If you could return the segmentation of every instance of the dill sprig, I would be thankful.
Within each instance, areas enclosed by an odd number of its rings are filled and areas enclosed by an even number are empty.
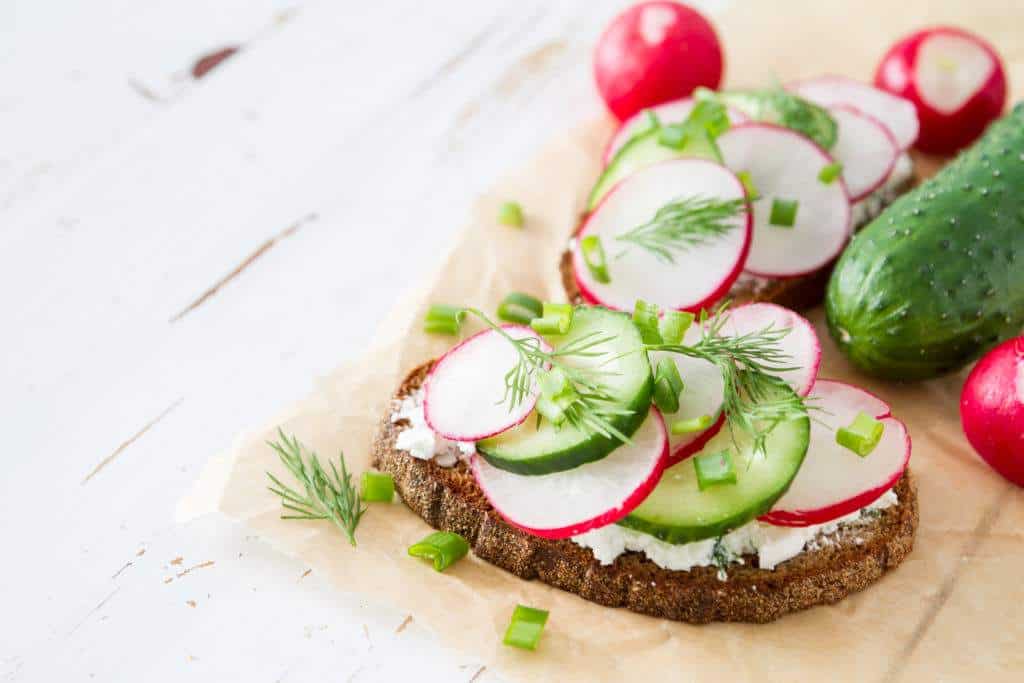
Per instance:
[[[284,484],[270,472],[266,474],[274,485],[267,488],[282,499],[282,507],[292,514],[282,514],[281,519],[318,520],[329,519],[346,535],[352,546],[356,545],[354,533],[362,516],[366,510],[348,472],[343,453],[339,457],[340,471],[328,460],[329,472],[321,465],[316,453],[311,453],[304,458],[304,449],[294,436],[289,437],[279,427],[278,434],[280,441],[267,442],[269,446],[276,451],[285,467],[290,471],[301,487],[300,492]]]
[[[701,338],[695,345],[669,344],[646,345],[649,351],[665,351],[703,359],[715,365],[722,375],[724,387],[723,411],[734,439],[737,431],[747,433],[753,441],[755,453],[764,453],[766,437],[778,423],[807,416],[806,400],[792,392],[778,390],[786,384],[777,375],[793,369],[791,357],[779,347],[779,343],[790,331],[769,325],[760,330],[735,336],[721,334],[727,318],[724,314],[728,305],[722,305],[711,318],[705,310],[700,317]]]
[[[703,245],[720,237],[737,227],[737,222],[732,220],[746,211],[746,203],[744,199],[726,200],[713,199],[698,196],[676,199],[661,207],[649,221],[615,237],[618,241],[647,250],[664,262],[675,263],[674,252],[683,252],[694,247]],[[616,256],[621,257],[628,248]]]
[[[504,377],[505,391],[500,403],[507,403],[510,411],[519,406],[532,391],[537,373],[551,369],[559,369],[565,374],[575,393],[575,400],[565,409],[566,421],[583,433],[594,433],[626,443],[631,443],[630,439],[611,423],[613,417],[632,414],[631,410],[621,405],[600,380],[610,372],[599,370],[600,364],[590,368],[581,368],[565,363],[566,359],[594,359],[607,356],[606,362],[614,360],[616,356],[597,348],[615,339],[614,335],[594,331],[583,335],[550,352],[541,348],[541,340],[533,336],[516,339],[477,308],[466,308],[467,312],[472,314],[506,339],[516,349],[518,360]]]

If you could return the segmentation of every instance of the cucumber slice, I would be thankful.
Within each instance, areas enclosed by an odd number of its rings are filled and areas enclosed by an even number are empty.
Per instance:
[[[582,337],[597,333],[609,340],[590,349],[595,355],[584,357],[565,357],[565,364],[580,368],[591,368],[603,374],[601,380],[618,405],[629,413],[610,417],[609,422],[624,435],[631,436],[645,419],[650,405],[653,385],[652,374],[639,332],[628,315],[598,307],[581,306],[576,308],[570,332],[563,337],[547,338],[557,350]],[[584,432],[567,423],[558,428],[546,420],[538,421],[533,414],[520,425],[493,437],[477,442],[477,452],[494,467],[519,474],[536,475],[564,471],[605,457],[621,444],[617,439]]]
[[[588,201],[588,210],[593,210],[607,193],[622,180],[637,171],[658,162],[685,157],[694,157],[707,159],[721,163],[721,156],[715,143],[707,134],[694,134],[689,136],[682,147],[678,148],[665,145],[660,142],[662,127],[656,127],[636,135],[622,146],[605,168],[594,187]]]
[[[751,440],[737,431],[735,446],[732,433],[727,426],[708,442],[701,452],[710,454],[730,450],[737,477],[736,484],[725,484],[699,490],[693,459],[684,460],[665,471],[659,484],[644,502],[617,524],[649,534],[669,543],[682,544],[720,536],[764,514],[786,491],[798,472],[806,454],[810,438],[810,419],[806,417],[779,423],[767,437],[766,455],[754,454]],[[793,391],[787,387],[779,387],[780,391]]]

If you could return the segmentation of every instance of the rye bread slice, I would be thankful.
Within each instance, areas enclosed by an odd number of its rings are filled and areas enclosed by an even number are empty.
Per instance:
[[[610,565],[600,565],[589,550],[566,540],[541,539],[506,524],[488,503],[467,466],[461,462],[449,469],[396,450],[395,439],[405,423],[392,423],[389,406],[372,447],[373,466],[394,476],[396,488],[404,502],[431,526],[464,535],[477,556],[524,579],[536,579],[604,606],[621,607],[652,616],[694,623],[725,621],[766,623],[794,611],[835,602],[868,586],[902,561],[912,549],[918,518],[916,490],[909,470],[894,487],[900,502],[857,524],[842,528],[823,543],[779,565],[773,571],[758,569],[756,556],[744,556],[744,563],[729,565],[727,581],[719,581],[715,567],[701,567],[686,571],[665,570],[645,558],[642,553],[627,552]],[[411,371],[394,396],[398,400],[420,387],[434,362],[429,362]]]
[[[744,275],[734,284],[726,298],[735,304],[762,302],[774,303],[798,311],[806,310],[822,303],[834,262],[816,272],[797,277],[781,279],[759,278]],[[864,227],[914,184],[914,176],[910,175],[904,182],[863,199],[865,210],[864,217],[852,228],[856,231]],[[559,265],[562,283],[570,302],[578,304],[584,303],[573,274],[571,251],[567,249],[562,254]]]

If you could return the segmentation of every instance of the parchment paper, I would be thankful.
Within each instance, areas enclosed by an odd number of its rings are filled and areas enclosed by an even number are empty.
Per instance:
[[[344,365],[321,382],[313,394],[264,428],[239,438],[232,451],[213,460],[180,511],[186,517],[215,509],[242,523],[284,552],[298,557],[338,585],[395,603],[437,633],[443,643],[472,653],[509,680],[606,681],[685,680],[1022,680],[1024,673],[1024,492],[1003,481],[975,456],[960,433],[957,405],[964,374],[908,387],[860,378],[837,353],[823,326],[821,310],[811,313],[826,348],[822,376],[851,379],[866,385],[892,403],[894,413],[907,422],[914,441],[912,464],[919,484],[921,519],[915,550],[904,564],[872,587],[833,606],[815,608],[767,625],[722,624],[694,627],[602,607],[536,582],[524,582],[471,556],[441,575],[405,555],[407,546],[428,532],[427,525],[402,505],[372,505],[358,531],[359,547],[353,550],[329,524],[280,521],[279,501],[265,490],[265,470],[280,470],[265,441],[279,424],[326,457],[343,450],[357,473],[368,466],[368,445],[397,382],[410,368],[444,350],[451,341],[427,337],[418,330],[426,302],[472,303],[491,311],[508,290],[525,290],[547,298],[563,297],[555,263],[598,170],[598,154],[612,126],[608,121],[585,125],[556,139],[542,155],[479,201],[466,227],[431,279],[418,288],[388,318],[366,356]],[[1017,2],[740,2],[717,23],[727,49],[730,85],[757,84],[832,71],[869,79],[874,64],[891,40],[915,27],[951,22],[973,28],[994,42],[1006,58],[1012,81],[1024,79],[1024,52],[1017,35],[1024,26],[1024,6]],[[552,614],[538,651],[528,654],[500,646],[500,639],[516,602],[548,608]],[[528,225],[521,232],[494,224],[498,203],[513,197],[525,207]]]

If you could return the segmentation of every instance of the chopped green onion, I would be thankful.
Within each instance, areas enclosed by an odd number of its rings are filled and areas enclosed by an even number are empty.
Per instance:
[[[760,195],[755,185],[754,185],[752,177],[749,171],[739,171],[736,175],[744,187],[750,201],[755,201],[760,198]]]
[[[638,299],[635,304],[633,315],[633,320],[641,335],[642,341],[646,344],[658,344],[662,343],[662,339],[659,329],[659,314],[660,310],[658,306]]]
[[[466,555],[469,549],[469,543],[457,533],[441,531],[430,534],[424,539],[408,548],[408,554],[413,557],[431,560],[436,571],[442,571]]]
[[[509,201],[502,204],[498,213],[498,223],[505,226],[520,228],[524,225],[524,218],[521,206],[516,202]]]
[[[668,358],[663,358],[658,363],[655,375],[653,398],[654,403],[661,412],[669,414],[679,411],[679,397],[684,387],[683,382],[679,374],[678,369],[674,361]]]
[[[647,122],[646,130],[648,131],[656,129],[662,125],[656,112],[652,109],[647,109],[643,111]]]
[[[455,335],[459,333],[461,324],[466,315],[466,311],[462,308],[448,305],[436,304],[429,307],[424,320],[424,330],[429,333]]]
[[[604,249],[599,236],[595,235],[589,235],[581,239],[580,244],[580,248],[585,262],[592,276],[599,282],[608,284],[611,280],[607,267],[607,263]]]
[[[702,491],[710,487],[725,484],[736,484],[737,478],[730,451],[726,449],[716,453],[701,453],[693,457],[698,483],[698,488]]]
[[[566,409],[577,400],[578,395],[568,376],[561,368],[555,367],[538,375],[538,385],[541,392],[536,405],[538,413],[555,425],[560,425],[566,420]]]
[[[535,318],[541,316],[543,312],[542,301],[530,295],[518,292],[512,292],[505,297],[498,307],[497,312],[498,317],[503,320],[527,325]]]
[[[573,386],[564,370],[558,367],[554,367],[549,370],[540,373],[538,377],[538,384],[542,394],[554,398],[560,397],[573,390]]]
[[[792,227],[795,223],[798,207],[798,200],[773,199],[769,221],[769,224],[780,227]]]
[[[392,502],[394,494],[394,482],[391,474],[371,471],[367,471],[362,474],[360,495],[363,500],[369,502]]]
[[[679,411],[679,394],[674,391],[666,378],[660,378],[655,380],[653,394],[653,402],[660,412],[664,414],[672,414]]]
[[[574,310],[572,304],[559,304],[544,302],[542,306],[542,317],[533,319],[529,324],[539,334],[564,335],[570,330]]]
[[[884,432],[884,424],[863,412],[859,412],[854,420],[849,426],[840,428],[836,431],[836,443],[856,453],[862,457],[868,456],[877,446]]]
[[[549,615],[548,611],[517,604],[514,610],[503,640],[504,645],[531,650],[535,650]]]
[[[685,145],[689,136],[684,126],[680,124],[671,124],[661,128],[658,141],[663,146],[675,149],[682,149]]]
[[[823,167],[819,173],[818,180],[822,183],[828,185],[835,181],[841,174],[843,170],[843,165],[838,162],[834,162]]]
[[[710,415],[703,415],[698,417],[689,419],[674,421],[670,427],[671,434],[676,435],[681,435],[690,434],[703,431],[712,425],[714,418]]]
[[[655,375],[656,380],[663,378],[668,381],[669,385],[678,396],[684,389],[684,384],[675,361],[670,358],[661,358],[657,364]]]
[[[725,107],[713,99],[704,99],[699,101],[687,117],[685,124],[690,127],[701,126],[713,140],[730,128],[731,124]]]
[[[686,332],[695,318],[693,313],[678,311],[666,311],[663,316],[659,325],[659,330],[663,343],[676,345],[681,343]]]
[[[551,399],[541,394],[537,399],[535,406],[537,413],[542,417],[550,422],[555,426],[559,426],[565,422],[567,416],[563,407]]]

